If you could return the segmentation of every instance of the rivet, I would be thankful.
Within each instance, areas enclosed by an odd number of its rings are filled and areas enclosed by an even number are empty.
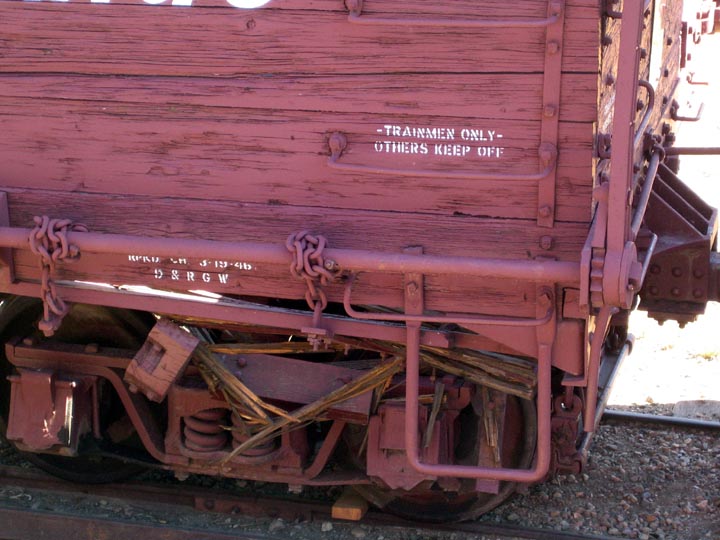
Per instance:
[[[661,268],[659,265],[655,264],[653,264],[650,268],[650,272],[655,275],[660,274],[661,270]]]
[[[604,35],[602,38],[601,42],[603,46],[607,46],[611,45],[613,41],[611,36],[607,35]]]
[[[679,288],[676,287],[671,290],[671,294],[674,296],[680,296],[680,294],[681,292]]]
[[[413,295],[417,293],[419,289],[419,287],[417,283],[413,281],[407,282],[406,289],[408,293],[408,294]]]
[[[695,289],[693,292],[693,296],[697,299],[699,299],[703,297],[703,291],[700,289]]]
[[[84,349],[85,353],[92,354],[98,353],[99,349],[99,347],[97,343],[90,343],[86,345]]]
[[[615,82],[615,78],[612,74],[608,74],[605,79],[605,82],[606,86],[610,86],[614,84]]]
[[[647,58],[648,54],[647,50],[645,48],[641,48],[640,51],[640,58],[643,59]]]
[[[556,115],[557,109],[554,105],[546,105],[544,108],[543,112],[544,116],[550,118],[550,117],[554,117]]]
[[[552,214],[552,208],[548,205],[543,205],[538,209],[538,213],[540,217],[546,218],[551,216]]]
[[[669,73],[670,73],[668,69],[664,69],[663,73],[663,77],[665,78],[669,77]]]
[[[554,241],[554,239],[550,236],[545,236],[541,237],[540,242],[540,247],[544,250],[549,250],[553,247]]]
[[[556,41],[549,41],[547,45],[547,49],[549,54],[556,54],[560,51],[560,46],[558,42]]]
[[[674,267],[672,270],[672,275],[675,277],[681,277],[683,274],[683,272],[681,268],[679,267]]]
[[[246,367],[247,363],[247,359],[242,357],[241,357],[237,359],[236,363],[237,367],[242,368]]]
[[[696,279],[700,279],[704,277],[705,275],[703,270],[698,268],[693,271],[693,274]]]
[[[649,289],[650,294],[653,295],[658,295],[659,291],[658,287],[654,286],[651,286]]]
[[[247,21],[246,26],[247,29],[250,30],[254,29],[256,26],[256,22],[252,19],[251,19]]]
[[[668,46],[672,45],[673,41],[672,37],[668,37],[666,41],[667,46]]]

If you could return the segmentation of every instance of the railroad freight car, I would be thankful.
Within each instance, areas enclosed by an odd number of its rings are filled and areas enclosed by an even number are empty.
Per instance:
[[[522,486],[581,470],[615,367],[627,351],[628,312],[639,304],[658,318],[688,322],[719,296],[720,262],[716,253],[717,213],[678,178],[678,155],[694,150],[675,147],[676,121],[689,117],[676,94],[693,47],[717,20],[715,2],[560,0],[488,1],[376,0],[0,0],[0,270],[2,354],[0,412],[8,440],[49,471],[80,481],[111,481],[146,467],[282,483],[297,491],[304,486],[350,486],[380,508],[409,517],[430,520],[470,519],[494,507]]]

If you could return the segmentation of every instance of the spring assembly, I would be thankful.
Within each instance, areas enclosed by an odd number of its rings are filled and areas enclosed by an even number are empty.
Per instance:
[[[186,448],[196,452],[213,452],[223,450],[228,444],[228,433],[224,426],[228,424],[228,410],[220,408],[215,408],[198,412],[193,415],[183,417],[184,427],[183,431]]]
[[[232,427],[232,444],[233,448],[237,448],[241,444],[250,438],[251,435],[247,429],[247,425],[244,420],[235,414],[231,414]],[[272,439],[264,443],[248,449],[240,454],[240,455],[248,457],[258,457],[267,455],[274,451],[276,447],[276,443],[277,439]]]

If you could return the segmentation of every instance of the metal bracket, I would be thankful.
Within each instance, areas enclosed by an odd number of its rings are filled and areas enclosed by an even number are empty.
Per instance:
[[[547,18],[509,19],[443,19],[431,18],[427,19],[409,18],[392,18],[368,16],[362,16],[364,0],[345,0],[345,5],[349,12],[348,21],[357,24],[403,26],[433,26],[479,28],[531,28],[544,27],[554,24],[558,19],[558,15],[550,13]]]
[[[548,7],[548,18],[555,18],[553,22],[547,26],[546,32],[541,127],[541,148],[554,153],[553,160],[557,160],[557,152],[560,109],[560,97],[562,82],[562,70],[565,0],[553,0]],[[556,209],[555,201],[556,191],[557,167],[555,167],[540,179],[538,187],[538,213],[537,224],[542,227],[552,228],[554,224]],[[541,155],[541,162],[545,162],[548,156]]]

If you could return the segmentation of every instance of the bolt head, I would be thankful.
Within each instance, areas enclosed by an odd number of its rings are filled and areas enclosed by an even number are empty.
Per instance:
[[[544,116],[550,118],[555,116],[557,111],[557,108],[553,105],[549,105],[551,104],[545,106],[543,112]]]
[[[539,217],[547,218],[551,216],[552,214],[552,209],[553,208],[548,205],[544,205],[539,208],[538,213]]]

